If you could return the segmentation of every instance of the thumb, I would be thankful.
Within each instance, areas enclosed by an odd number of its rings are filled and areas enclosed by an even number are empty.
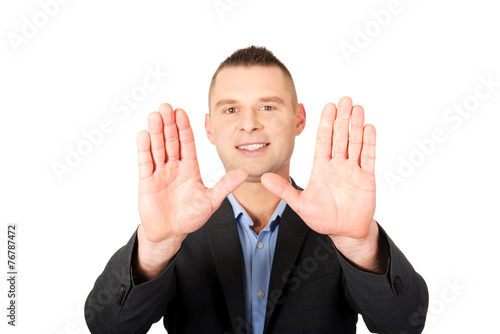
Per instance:
[[[287,181],[280,176],[276,174],[272,173],[265,173],[261,178],[261,183],[270,191],[284,200],[293,210],[297,212],[298,206],[299,201],[300,191],[296,189]]]
[[[210,191],[212,201],[217,208],[221,204],[225,197],[235,190],[238,187],[247,179],[248,175],[247,171],[241,168],[231,170],[224,175],[215,185]]]

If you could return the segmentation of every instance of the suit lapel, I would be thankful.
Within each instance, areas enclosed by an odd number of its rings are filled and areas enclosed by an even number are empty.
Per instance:
[[[237,333],[245,332],[246,321],[244,301],[244,294],[242,270],[242,252],[238,233],[231,205],[226,197],[220,207],[211,217],[207,223],[207,226],[211,250],[219,278],[224,294],[234,332]]]
[[[293,268],[309,229],[309,228],[295,212],[287,205],[280,220],[278,233],[269,286],[267,306],[264,331],[265,333],[269,321],[277,305],[282,294],[286,282]],[[292,184],[296,189],[303,190],[295,184],[292,179]]]

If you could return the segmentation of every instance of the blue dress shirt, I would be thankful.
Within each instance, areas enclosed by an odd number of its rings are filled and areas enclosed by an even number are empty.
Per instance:
[[[267,302],[267,297],[272,265],[278,232],[280,218],[287,204],[282,199],[277,206],[267,225],[258,235],[249,227],[255,225],[245,210],[231,193],[228,198],[234,212],[236,222],[242,249],[243,257],[243,280],[245,300],[246,320],[248,333],[259,334],[263,333]]]

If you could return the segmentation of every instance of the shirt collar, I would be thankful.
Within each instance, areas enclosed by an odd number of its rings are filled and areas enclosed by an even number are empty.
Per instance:
[[[234,217],[236,221],[242,221],[242,215],[245,219],[243,219],[249,226],[253,226],[254,224],[250,217],[246,211],[237,200],[231,192],[227,197],[233,209]],[[278,224],[281,217],[286,207],[287,203],[282,199],[281,199],[271,217],[270,222],[268,226],[271,231],[275,229]],[[291,177],[289,182],[291,183]]]

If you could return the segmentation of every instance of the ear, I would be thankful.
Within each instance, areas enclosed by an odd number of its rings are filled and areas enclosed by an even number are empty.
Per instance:
[[[211,125],[211,119],[210,114],[205,114],[205,128],[207,136],[207,137],[212,144],[214,144],[214,142]]]
[[[302,103],[299,103],[297,107],[296,114],[296,136],[300,135],[304,128],[306,123],[306,114],[305,109]]]

